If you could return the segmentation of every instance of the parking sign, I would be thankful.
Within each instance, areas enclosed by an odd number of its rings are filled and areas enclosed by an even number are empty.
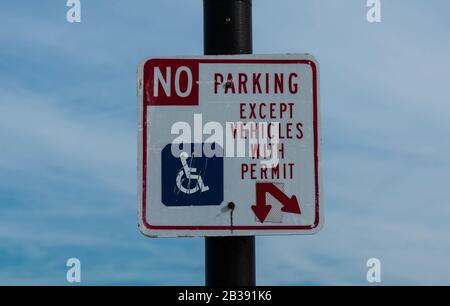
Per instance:
[[[319,74],[317,61],[309,55],[295,54],[291,55],[266,55],[212,56],[177,58],[153,58],[145,60],[139,67],[138,76],[138,150],[138,191],[139,227],[144,234],[152,237],[314,234],[321,228],[323,221],[321,174],[321,143],[319,97]]]

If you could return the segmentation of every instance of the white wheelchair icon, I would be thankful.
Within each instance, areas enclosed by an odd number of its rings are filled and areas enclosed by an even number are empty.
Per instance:
[[[201,192],[205,192],[209,190],[209,187],[205,185],[201,176],[193,173],[197,172],[197,168],[192,168],[188,165],[187,160],[189,156],[186,152],[180,152],[180,159],[183,167],[178,173],[176,178],[176,182],[178,189],[182,192],[186,194],[193,194],[199,191]],[[183,182],[188,182],[188,187],[192,186],[191,185],[191,180],[197,181],[195,187],[189,188],[183,187]],[[183,179],[184,175],[187,178]]]

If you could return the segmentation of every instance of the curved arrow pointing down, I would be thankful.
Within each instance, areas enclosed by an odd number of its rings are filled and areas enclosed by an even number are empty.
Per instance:
[[[286,195],[272,183],[256,183],[256,204],[251,207],[256,216],[261,223],[264,222],[272,207],[272,206],[266,203],[266,193],[269,193],[281,203],[283,207],[282,207],[281,211],[288,213],[301,214],[300,207],[296,196],[294,195],[290,198]]]

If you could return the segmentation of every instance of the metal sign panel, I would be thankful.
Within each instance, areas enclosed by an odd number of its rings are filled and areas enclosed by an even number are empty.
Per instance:
[[[256,55],[153,58],[147,59],[139,66],[138,77],[138,201],[140,230],[147,236],[158,237],[313,234],[319,230],[323,223],[321,184],[321,145],[318,64],[312,56],[301,54],[283,55]]]

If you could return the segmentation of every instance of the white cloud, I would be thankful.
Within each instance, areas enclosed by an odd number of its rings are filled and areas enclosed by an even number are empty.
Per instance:
[[[50,96],[43,96],[28,92],[22,88],[18,92],[0,91],[0,123],[2,138],[5,146],[0,155],[0,163],[5,167],[13,167],[23,170],[40,168],[50,164],[59,166],[69,171],[73,170],[80,171],[91,177],[96,177],[109,183],[113,188],[133,193],[135,184],[133,180],[136,154],[136,142],[133,131],[127,126],[117,124],[114,117],[110,118],[93,114],[77,117],[55,106],[54,98]]]

